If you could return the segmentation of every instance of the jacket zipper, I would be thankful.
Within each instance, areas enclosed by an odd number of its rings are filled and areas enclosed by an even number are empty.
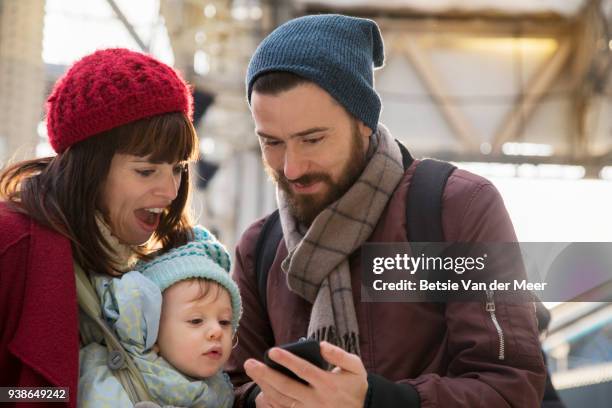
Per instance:
[[[487,299],[486,306],[486,311],[490,313],[491,319],[497,331],[499,340],[499,353],[498,357],[500,361],[505,359],[505,342],[503,330],[496,317],[495,313],[496,309],[495,304],[493,298],[493,292],[487,289],[486,294]]]

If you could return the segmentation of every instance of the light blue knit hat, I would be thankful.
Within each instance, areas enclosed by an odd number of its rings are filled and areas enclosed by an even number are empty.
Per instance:
[[[277,71],[289,72],[314,82],[324,89],[350,112],[354,116],[366,124],[372,131],[376,130],[382,106],[380,98],[374,87],[373,71],[384,64],[384,44],[378,25],[373,20],[334,14],[304,16],[289,21],[278,27],[262,41],[251,58],[247,71],[246,80],[247,99],[250,104],[253,85],[257,78],[267,73]]]
[[[138,263],[135,269],[154,282],[163,291],[179,281],[194,278],[209,279],[218,283],[226,289],[230,295],[232,306],[232,328],[235,333],[242,313],[242,305],[238,287],[229,275],[230,267],[230,256],[224,246],[207,230],[201,226],[195,226],[193,230],[194,239],[186,244],[167,252],[151,261]]]

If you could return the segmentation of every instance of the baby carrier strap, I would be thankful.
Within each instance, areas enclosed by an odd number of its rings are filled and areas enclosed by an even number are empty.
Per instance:
[[[140,401],[153,401],[150,395],[141,373],[136,366],[132,359],[122,346],[114,333],[102,319],[101,307],[99,299],[93,287],[89,278],[80,266],[75,261],[74,266],[78,303],[81,311],[102,331],[108,351],[108,364],[109,368],[123,387],[131,401],[135,404]]]

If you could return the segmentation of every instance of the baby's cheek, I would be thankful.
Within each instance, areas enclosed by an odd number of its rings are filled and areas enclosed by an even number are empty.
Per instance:
[[[181,336],[179,327],[173,327],[173,325],[166,322],[160,322],[160,326],[158,336],[158,345],[160,350],[162,354],[174,354],[171,352],[181,346],[180,342],[184,339],[184,336]]]
[[[232,340],[230,337],[230,340],[226,342],[225,340],[223,346],[224,352],[224,363],[228,360],[233,350],[232,345]]]

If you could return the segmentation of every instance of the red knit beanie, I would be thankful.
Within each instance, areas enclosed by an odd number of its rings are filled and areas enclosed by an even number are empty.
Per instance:
[[[52,147],[57,153],[61,153],[74,144],[96,134],[144,118],[171,112],[182,112],[192,120],[193,100],[189,87],[176,71],[165,64],[149,56],[125,49],[118,48],[101,50],[87,56],[76,62],[56,84],[47,102],[47,124],[48,136]]]

